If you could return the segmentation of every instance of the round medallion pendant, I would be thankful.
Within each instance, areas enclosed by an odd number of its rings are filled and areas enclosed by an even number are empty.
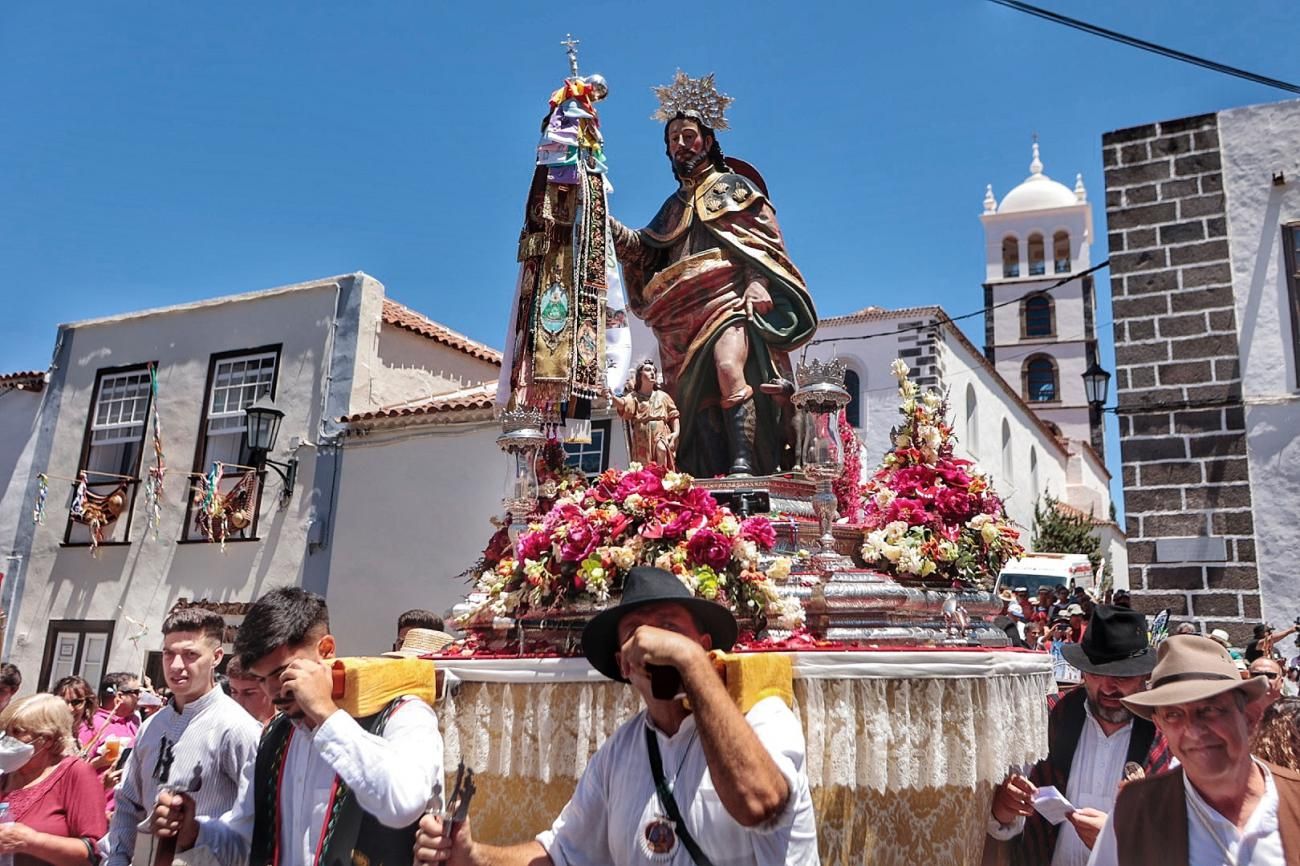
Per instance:
[[[673,825],[668,821],[660,819],[651,822],[644,827],[643,842],[648,854],[655,856],[671,855],[677,846],[677,837]]]

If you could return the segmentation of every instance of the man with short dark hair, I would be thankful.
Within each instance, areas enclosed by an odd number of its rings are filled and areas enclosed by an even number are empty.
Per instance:
[[[1240,679],[1232,656],[1217,643],[1205,637],[1174,635],[1162,643],[1147,691],[1127,697],[1123,703],[1138,716],[1154,720],[1180,765],[1168,774],[1134,782],[1122,789],[1089,862],[1090,866],[1235,864],[1239,866],[1277,866],[1300,863],[1300,774],[1252,758],[1247,705],[1268,688],[1263,678]]]
[[[647,708],[608,737],[588,763],[572,797],[550,829],[529,842],[505,848],[475,842],[468,820],[449,836],[439,814],[422,818],[417,858],[420,862],[504,866],[681,864],[725,863],[731,866],[815,866],[819,861],[815,816],[804,764],[804,737],[798,720],[780,697],[767,696],[742,714],[708,655],[709,649],[730,650],[737,635],[737,623],[727,607],[694,597],[674,574],[657,568],[639,567],[630,570],[620,604],[596,615],[583,630],[582,645],[588,660],[604,677],[631,684]],[[653,681],[666,674],[666,689]]]
[[[231,691],[231,697],[245,709],[257,722],[263,726],[273,718],[276,711],[260,679],[245,669],[237,656],[231,659],[227,665],[226,675]]]
[[[233,805],[244,767],[255,755],[261,727],[215,684],[214,673],[223,656],[224,619],[216,613],[191,606],[174,611],[163,622],[163,670],[172,701],[143,724],[126,764],[107,840],[110,849],[105,866],[147,865],[153,862],[154,837],[137,833],[137,826],[147,815],[165,787],[192,788],[191,811],[200,816],[219,816]]]
[[[4,709],[21,687],[22,679],[20,670],[14,665],[10,663],[1,663],[0,668],[0,712]]]
[[[444,622],[443,618],[430,611],[422,609],[412,609],[406,611],[399,616],[397,624],[397,636],[392,648],[395,652],[400,649],[408,631],[413,628],[427,629],[440,632],[444,630]]]
[[[411,863],[417,819],[427,808],[441,805],[442,742],[433,708],[416,697],[397,696],[377,715],[354,720],[334,703],[332,667],[336,647],[324,598],[293,586],[268,592],[250,608],[234,645],[244,670],[259,678],[279,714],[267,727],[254,760],[246,763],[238,798],[228,814],[195,818],[182,797],[160,795],[152,823],[157,833],[176,836],[178,850],[205,849],[223,866],[301,866],[351,864],[398,866]]]

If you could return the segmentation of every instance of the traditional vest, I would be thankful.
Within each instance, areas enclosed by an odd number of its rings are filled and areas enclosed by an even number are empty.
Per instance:
[[[1053,785],[1064,794],[1073,760],[1086,720],[1086,690],[1079,686],[1063,696],[1049,696],[1048,757],[1035,765],[1030,774],[1030,781],[1036,786]],[[1060,829],[1036,813],[1027,817],[1024,832],[1011,841],[1011,859],[1013,866],[1045,866],[1051,862]],[[1149,777],[1168,770],[1170,758],[1166,742],[1151,722],[1135,717],[1125,760],[1140,764]],[[1114,784],[1119,785],[1121,779],[1117,778]]]
[[[1172,772],[1129,784],[1120,792],[1112,818],[1117,842],[1117,859],[1120,866],[1145,866],[1156,863],[1166,866],[1186,866],[1189,862],[1188,821],[1183,771],[1180,767]],[[1300,863],[1300,774],[1268,763],[1279,798],[1278,822],[1285,862]]]
[[[362,810],[350,788],[336,774],[324,825],[313,862],[305,866],[411,866],[418,822],[399,829],[387,827]],[[280,837],[280,807],[284,766],[289,744],[295,734],[294,725],[281,714],[270,722],[263,734],[256,757],[254,781],[254,827],[250,849],[249,866],[279,866],[282,844]],[[397,698],[375,715],[356,720],[367,733],[382,736],[386,723],[403,698]]]

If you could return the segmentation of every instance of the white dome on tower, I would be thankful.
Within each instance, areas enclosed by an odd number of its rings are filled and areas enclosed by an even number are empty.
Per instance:
[[[1033,145],[1033,155],[1028,178],[1010,191],[1002,200],[997,210],[998,214],[1058,208],[1080,204],[1080,198],[1075,191],[1045,175],[1039,155],[1039,147],[1036,141]]]

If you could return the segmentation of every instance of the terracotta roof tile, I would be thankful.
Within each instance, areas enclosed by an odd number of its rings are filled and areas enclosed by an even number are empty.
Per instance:
[[[24,390],[36,392],[43,390],[45,383],[45,373],[38,371],[24,371],[6,374],[0,374],[0,391],[15,390]]]
[[[390,299],[384,299],[382,317],[384,322],[426,337],[480,359],[499,366],[502,362],[502,353],[448,328],[405,306]]]
[[[355,424],[367,422],[427,416],[443,416],[455,413],[475,411],[489,411],[494,409],[497,385],[494,381],[477,387],[438,396],[424,402],[379,409],[344,417],[341,421],[346,424]]]
[[[819,323],[822,327],[848,324],[885,319],[912,318],[919,316],[926,316],[945,315],[940,307],[934,305],[893,309],[870,306],[852,313],[821,319]]]

